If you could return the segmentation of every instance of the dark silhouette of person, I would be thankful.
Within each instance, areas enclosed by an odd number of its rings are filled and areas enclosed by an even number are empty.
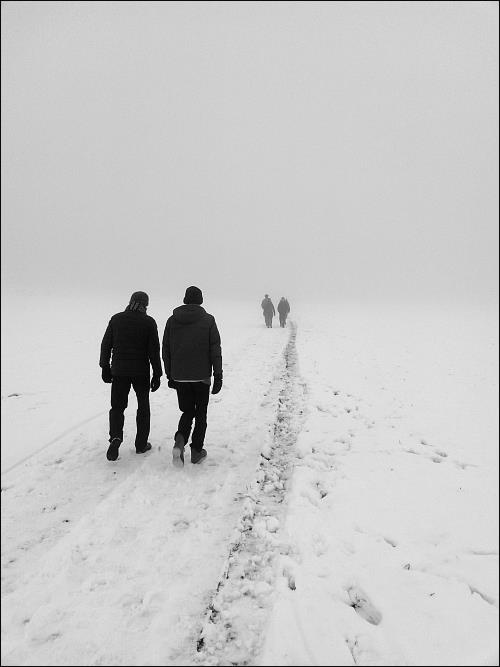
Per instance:
[[[174,309],[165,326],[162,347],[162,356],[169,387],[176,389],[179,408],[182,413],[174,437],[173,462],[176,467],[182,467],[184,463],[184,447],[188,442],[194,420],[191,444],[191,463],[199,463],[207,454],[204,443],[207,426],[207,414],[212,372],[213,376],[212,394],[216,394],[221,390],[223,374],[220,336],[214,316],[206,312],[202,306],[203,298],[201,290],[195,286],[190,286],[186,290],[182,305]]]
[[[111,383],[111,408],[109,412],[109,446],[107,452],[107,460],[114,461],[118,458],[119,448],[123,440],[124,412],[127,406],[130,389],[132,386],[137,396],[136,431],[135,446],[136,453],[144,453],[152,449],[148,439],[150,428],[150,414],[149,391],[156,391],[160,385],[162,373],[158,332],[155,320],[146,314],[149,298],[145,292],[139,291],[133,293],[125,310],[112,316],[103,337],[100,352],[100,363],[102,379],[106,383]],[[154,373],[150,383],[150,364]]]
[[[266,327],[272,328],[272,319],[275,314],[275,309],[273,304],[267,293],[261,303],[262,308],[265,321]]]
[[[290,311],[290,306],[288,301],[285,297],[281,297],[277,307],[278,313],[279,315],[280,327],[286,327],[286,321],[288,314]]]

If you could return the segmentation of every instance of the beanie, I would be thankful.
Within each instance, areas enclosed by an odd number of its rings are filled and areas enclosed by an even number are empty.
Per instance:
[[[129,305],[129,309],[132,310],[144,309],[148,306],[149,302],[149,297],[145,292],[141,291],[137,291],[131,295]]]
[[[203,297],[202,292],[197,286],[191,286],[186,289],[184,300],[183,299],[184,304],[192,304],[201,305],[203,302]]]

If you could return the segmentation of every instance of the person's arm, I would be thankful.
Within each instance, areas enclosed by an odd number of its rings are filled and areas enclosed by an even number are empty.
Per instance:
[[[170,343],[169,339],[170,335],[170,324],[168,319],[164,331],[162,346],[162,357],[167,378],[170,379],[171,377],[171,362]]]
[[[110,320],[101,343],[100,358],[99,364],[102,370],[101,374],[102,380],[106,383],[112,383],[112,376],[110,364],[111,355],[113,344],[113,334],[111,320]]]
[[[111,355],[113,344],[113,334],[111,320],[110,320],[107,327],[101,343],[100,354],[100,360],[99,364],[101,368],[110,368],[110,363]]]
[[[163,375],[160,355],[160,346],[157,326],[155,321],[153,319],[148,344],[148,354],[154,376],[159,378]]]
[[[222,356],[220,335],[216,323],[214,319],[209,331],[210,358],[214,376],[217,375],[222,375]]]

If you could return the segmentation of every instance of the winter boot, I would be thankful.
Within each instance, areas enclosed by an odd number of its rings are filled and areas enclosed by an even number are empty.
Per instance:
[[[137,454],[141,454],[145,453],[150,450],[151,450],[152,447],[150,443],[148,441],[145,445],[138,447],[136,445],[136,452]]]
[[[119,448],[121,444],[121,440],[118,438],[113,438],[110,442],[107,452],[106,456],[108,461],[116,461],[118,457]]]
[[[191,462],[194,464],[198,463],[204,459],[207,455],[206,449],[202,449],[199,451],[192,449],[191,450]]]
[[[172,453],[173,459],[173,465],[178,468],[182,468],[184,464],[184,446],[185,448],[184,436],[178,432],[175,436],[175,442]]]

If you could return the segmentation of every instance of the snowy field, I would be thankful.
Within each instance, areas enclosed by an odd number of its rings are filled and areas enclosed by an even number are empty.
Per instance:
[[[293,301],[288,328],[265,329],[258,296],[252,304],[213,302],[205,295],[205,308],[215,315],[222,337],[224,387],[209,403],[206,462],[178,471],[171,465],[171,449],[179,415],[175,393],[164,383],[152,397],[151,453],[138,457],[133,446],[136,398],[131,394],[119,460],[106,461],[109,389],[100,379],[99,345],[110,315],[125,308],[127,298],[38,295],[5,291],[2,300],[2,665],[498,665],[498,311],[487,306],[355,306],[298,304]],[[178,302],[151,294],[149,313],[156,319],[161,337],[166,319]]]

